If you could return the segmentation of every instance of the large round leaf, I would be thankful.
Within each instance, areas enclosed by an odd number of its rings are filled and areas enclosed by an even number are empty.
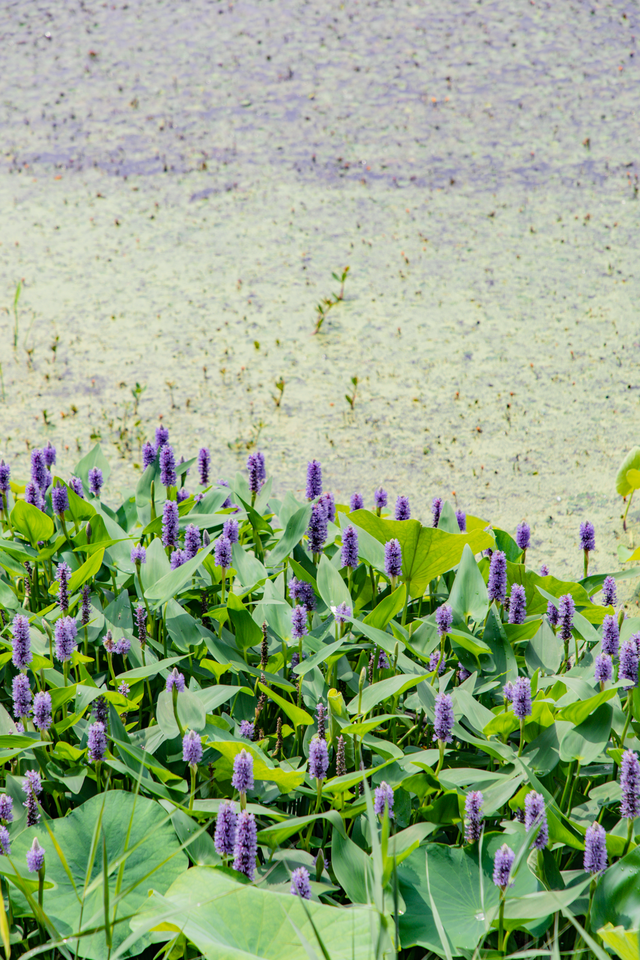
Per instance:
[[[599,880],[594,897],[591,916],[591,928],[596,930],[610,922],[615,926],[619,924],[628,929],[640,927],[640,847],[636,847],[634,850],[609,868]]]
[[[567,732],[560,743],[560,757],[561,761],[578,760],[583,766],[597,759],[604,750],[609,740],[613,713],[611,705],[603,702],[589,717]]]
[[[109,881],[110,917],[112,926],[115,912],[116,923],[112,930],[113,950],[130,935],[128,920],[117,920],[137,911],[147,898],[151,888],[163,894],[188,865],[187,856],[181,851],[173,827],[164,810],[155,802],[124,791],[111,791],[91,799],[65,817],[47,823],[67,865],[70,877],[44,825],[25,830],[12,844],[12,858],[16,864],[25,864],[26,853],[36,835],[46,852],[46,881],[54,886],[45,890],[44,910],[62,936],[68,937],[82,929],[101,928],[104,924],[102,836],[106,838],[107,861],[110,865],[129,850],[120,882],[120,892],[128,891],[115,908],[114,903],[119,875],[117,867],[110,872]],[[78,955],[89,960],[106,960],[108,953],[104,929],[98,933],[79,939]],[[97,845],[87,888],[97,880],[85,899],[81,918],[81,902],[97,826]],[[12,896],[20,903],[21,897],[12,887]]]

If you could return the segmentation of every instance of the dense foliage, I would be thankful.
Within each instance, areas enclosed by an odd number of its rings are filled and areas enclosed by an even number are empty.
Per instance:
[[[595,531],[583,522],[575,566],[584,564],[584,578],[568,583],[525,566],[531,531],[524,522],[513,536],[436,499],[432,526],[414,520],[406,497],[388,506],[386,492],[377,489],[369,511],[357,493],[343,506],[323,489],[320,463],[309,464],[305,499],[275,497],[259,452],[233,480],[212,482],[209,451],[179,463],[163,428],[144,449],[145,469],[134,494],[114,509],[101,498],[110,467],[97,446],[64,481],[52,446],[33,452],[31,476],[21,482],[1,463],[0,613],[2,617],[0,740],[5,779],[0,801],[0,932],[6,953],[104,959],[130,956],[303,958],[462,957],[530,951],[526,956],[570,954],[637,957],[640,920],[640,857],[635,828],[640,807],[638,650],[640,622],[616,609],[616,580],[639,573],[588,574]]]

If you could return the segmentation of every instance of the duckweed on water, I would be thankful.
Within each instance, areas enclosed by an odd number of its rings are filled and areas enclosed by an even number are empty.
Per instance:
[[[521,523],[515,537],[436,498],[430,527],[412,517],[408,499],[400,497],[391,520],[384,489],[341,505],[324,489],[320,462],[309,463],[305,500],[275,496],[263,453],[251,453],[245,473],[214,482],[210,451],[179,461],[166,428],[159,428],[135,494],[116,506],[101,500],[110,465],[97,445],[64,480],[53,446],[33,453],[30,478],[15,478],[1,465],[0,587],[2,696],[0,717],[4,786],[0,799],[0,929],[6,952],[56,951],[65,958],[139,956],[301,958],[464,957],[553,948],[603,958],[602,941],[618,951],[640,925],[640,864],[636,824],[640,809],[640,697],[638,683],[640,622],[616,610],[616,580],[639,573],[587,574],[597,530],[583,523],[584,579],[571,583],[525,566],[530,527]]]

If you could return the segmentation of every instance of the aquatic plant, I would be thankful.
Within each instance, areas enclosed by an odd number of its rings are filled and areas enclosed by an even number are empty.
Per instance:
[[[0,462],[1,730],[4,772],[0,795],[0,855],[3,859],[0,936],[14,956],[34,949],[101,960],[117,954],[197,957],[242,949],[246,956],[269,956],[267,944],[282,941],[296,960],[310,943],[318,956],[358,958],[460,956],[553,949],[601,957],[595,935],[622,916],[639,925],[640,704],[638,682],[640,621],[617,612],[616,573],[564,582],[526,567],[531,531],[522,523],[515,537],[468,512],[462,524],[452,504],[439,501],[424,525],[401,497],[398,520],[381,516],[389,498],[379,487],[369,511],[359,494],[346,505],[324,489],[321,463],[310,461],[304,499],[273,496],[263,454],[256,449],[236,477],[218,481],[213,447],[178,462],[177,443],[164,427],[144,449],[145,469],[127,504],[105,503],[109,465],[98,445],[77,464],[62,464],[52,448],[34,452],[30,477],[16,477]],[[197,495],[177,495],[191,466],[198,474]],[[240,915],[262,917],[261,926],[237,930]],[[588,528],[579,543],[591,554],[595,533]]]

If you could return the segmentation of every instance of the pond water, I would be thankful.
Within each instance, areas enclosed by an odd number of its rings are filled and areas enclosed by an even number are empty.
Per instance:
[[[638,321],[638,8],[617,2],[313,2],[77,2],[66,4],[19,0],[0,10],[3,50],[0,269],[3,395],[0,407],[0,444],[18,476],[26,471],[29,446],[51,440],[61,451],[63,475],[97,437],[110,457],[122,456],[111,482],[121,489],[135,484],[140,443],[163,417],[186,456],[209,444],[221,477],[240,467],[257,437],[281,489],[302,489],[307,458],[322,460],[327,486],[343,501],[358,489],[369,506],[376,485],[410,496],[414,515],[427,518],[436,493],[509,529],[524,517],[534,526],[532,563],[547,561],[558,576],[580,573],[577,527],[585,517],[597,523],[596,569],[617,569],[616,548],[624,540],[613,478],[623,453],[638,440],[640,325]],[[344,301],[331,310],[319,335],[313,336],[316,303],[339,289],[331,274],[350,266]],[[20,278],[18,350],[13,352],[13,299]],[[286,382],[280,407],[273,400],[280,377]],[[359,377],[354,409],[344,398]],[[132,389],[145,387],[134,415]]]

